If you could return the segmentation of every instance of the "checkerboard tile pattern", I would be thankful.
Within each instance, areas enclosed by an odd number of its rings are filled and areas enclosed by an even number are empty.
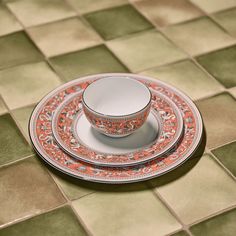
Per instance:
[[[162,236],[235,235],[236,205],[235,179],[236,171],[235,153],[236,149],[236,30],[235,26],[236,12],[236,0],[230,0],[115,0],[100,0],[99,4],[93,0],[3,0],[0,4],[0,162],[0,235],[87,235],[93,236],[106,235],[158,235]],[[85,75],[107,72],[133,72],[151,76],[173,85],[182,90],[195,101],[200,110],[204,121],[206,133],[206,147],[204,155],[196,155],[179,168],[161,177],[143,183],[118,186],[90,183],[72,178],[60,173],[41,161],[32,149],[28,134],[28,121],[33,108],[42,97],[60,84]]]

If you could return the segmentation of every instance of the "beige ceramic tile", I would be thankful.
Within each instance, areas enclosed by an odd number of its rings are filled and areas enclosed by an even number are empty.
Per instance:
[[[28,125],[30,116],[33,110],[36,105],[31,105],[29,106],[12,110],[12,114],[14,117],[14,118],[20,126],[22,129],[25,135],[25,136],[29,138],[28,129]]]
[[[156,188],[156,189],[182,220],[186,224],[190,224],[219,211],[236,204],[236,189],[234,180],[208,155],[203,155],[195,166],[179,178]],[[152,185],[159,185],[161,179],[152,180]],[[185,166],[191,165],[194,160],[189,160]],[[180,169],[176,171],[181,171],[181,167]]]
[[[236,40],[232,38],[212,21],[206,17],[204,17],[196,20],[168,27],[164,29],[164,33],[180,47],[184,49],[187,52],[192,55],[196,55],[201,54],[218,49],[234,44]]]
[[[49,67],[45,62],[38,62],[40,63],[27,64],[0,71],[0,92],[2,95],[8,106],[12,109],[25,106],[37,102],[45,95],[50,91],[56,87],[61,83],[58,77]]]
[[[23,24],[27,27],[54,21],[61,19],[62,19],[76,15],[76,12],[65,2],[67,1],[59,0],[25,0],[12,0],[14,1],[10,1],[7,5],[11,10]]]
[[[211,148],[215,148],[222,145],[232,141],[236,140],[236,125],[235,127],[236,119],[236,103],[235,99],[228,94],[224,93],[217,96],[202,100],[197,102],[198,107],[202,115],[207,134],[207,147]]]
[[[117,6],[125,4],[129,1],[125,0],[99,0],[99,4],[97,1],[91,0],[68,0],[74,7],[75,9],[81,13],[86,13],[94,11],[96,11],[100,10]]]
[[[148,18],[155,24],[158,26],[163,27],[168,25],[177,23],[185,21],[201,16],[203,13],[197,8],[188,1],[186,0],[157,0],[159,1],[151,0],[143,0],[135,2],[135,5],[140,11],[142,13]]]
[[[153,77],[170,84],[178,88],[184,92],[193,99],[195,100],[224,90],[223,86],[214,79],[210,77],[197,67],[193,62],[187,60],[184,61],[154,69],[148,70],[141,73],[148,76]]]
[[[95,45],[101,43],[100,37],[91,29],[77,18],[73,18],[62,21],[60,21],[44,25],[31,28],[29,30],[30,35],[38,46],[43,52],[48,57],[70,52],[78,50]]]
[[[18,31],[22,28],[18,21],[16,19],[11,13],[4,5],[0,3],[0,17],[1,15],[0,22],[0,33],[1,37],[3,35],[17,31]]]
[[[0,198],[0,225],[11,222],[20,218],[24,217],[28,217],[35,214],[40,213],[41,211],[50,209],[59,205],[63,204],[65,201],[62,195],[50,176],[48,174],[34,158],[37,157],[34,157],[18,162],[15,164],[0,169],[0,187],[1,191]]]
[[[77,212],[93,234],[99,236],[109,235],[116,236],[123,236],[156,235],[156,236],[168,234],[181,228],[181,226],[160,201],[155,197],[151,191],[147,190],[142,190],[130,191],[129,188],[125,191],[120,191],[119,187],[115,192],[98,192],[84,197],[72,203]]]
[[[226,9],[236,6],[236,1],[234,0],[190,0],[202,9],[207,12],[210,13],[223,10]]]
[[[119,39],[108,42],[109,47],[121,60],[129,68],[134,72],[145,70],[145,69],[182,59],[186,57],[186,55],[171,43],[159,33],[155,31],[148,31],[143,33],[137,34],[130,37]]]

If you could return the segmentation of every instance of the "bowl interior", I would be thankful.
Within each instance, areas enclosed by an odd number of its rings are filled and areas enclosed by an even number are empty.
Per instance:
[[[83,98],[84,102],[89,108],[98,113],[110,116],[120,116],[129,115],[140,111],[149,104],[151,98],[151,94],[148,88],[143,84],[137,80],[126,77],[120,77],[117,76],[113,77],[109,77],[100,79],[94,82],[87,87],[83,94]]]

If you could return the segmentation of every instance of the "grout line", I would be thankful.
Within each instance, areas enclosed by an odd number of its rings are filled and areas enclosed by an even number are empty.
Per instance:
[[[100,39],[102,44],[103,42],[104,44],[104,40],[101,36],[95,29],[86,19],[76,8],[74,4],[67,0],[64,0],[75,12],[78,19],[80,19],[84,24],[84,25],[94,32]]]
[[[224,146],[232,143],[236,142],[236,140],[231,140],[233,141],[226,142],[223,144],[219,144],[221,145],[216,146],[213,148],[209,148],[210,152],[211,151]]]
[[[50,176],[51,176],[53,180],[59,189],[63,196],[66,200],[68,204],[69,205],[76,216],[81,225],[87,234],[89,236],[93,236],[88,227],[82,219],[74,208],[72,204],[72,202],[67,196],[64,192],[62,188],[55,179],[56,177],[49,171],[48,171]],[[85,196],[89,195],[91,194],[88,194]]]
[[[37,104],[37,102],[33,102],[33,103],[28,104],[24,106],[20,106],[16,108],[12,109],[9,110],[13,111],[18,110],[18,109],[29,108],[31,106],[36,106]]]
[[[189,232],[183,229],[179,230],[177,230],[172,232],[172,233],[167,234],[164,236],[173,236],[177,233],[179,233],[183,231],[188,235],[191,235],[188,233]]]
[[[208,95],[203,96],[194,100],[194,102],[202,102],[200,101],[204,100],[215,97],[216,96],[226,93],[227,93],[227,90],[220,90],[222,91],[215,92]]]
[[[153,187],[151,183],[147,183],[147,184],[151,189],[151,190],[156,198],[162,202],[165,207],[169,210],[170,214],[172,214],[175,218],[181,225],[182,226],[182,230],[183,230],[187,231],[190,236],[192,236],[191,231],[190,233],[188,225],[184,224],[184,223],[172,208],[167,202],[159,193],[155,187],[153,190]]]
[[[135,73],[142,74],[144,72],[149,71],[155,69],[163,68],[163,67],[175,65],[175,64],[180,63],[191,59],[187,57],[186,58],[177,60],[175,61],[169,62],[165,64],[161,65],[153,66],[140,70],[135,71]]]
[[[71,200],[71,202],[79,200],[85,197],[89,196],[98,192],[99,191],[95,191],[95,190],[91,192],[83,195],[83,196],[76,198]]]
[[[50,212],[63,207],[69,205],[66,203],[64,203],[60,205],[52,208],[46,209],[48,210],[41,210],[37,213],[35,214],[31,214],[18,219],[12,221],[8,223],[4,224],[0,226],[0,230],[22,222],[25,221],[26,221],[33,218]]]
[[[168,209],[175,217],[181,224],[183,226],[183,230],[187,231],[190,236],[193,236],[189,229],[194,225],[195,225],[202,222],[210,219],[217,216],[227,212],[233,209],[236,209],[236,204],[233,205],[229,207],[227,207],[214,213],[207,215],[209,216],[202,217],[202,218],[191,223],[186,225],[182,221],[171,207],[166,201],[159,193],[157,189],[155,188],[156,189],[152,190],[158,199],[162,201],[163,203]],[[153,189],[153,187],[150,183],[150,187],[152,187]]]
[[[114,58],[120,63],[122,64],[120,65],[122,65],[129,71],[126,73],[133,72],[133,70],[120,59],[118,55],[115,54],[109,45],[109,41],[106,42],[104,42],[104,44],[108,49]]]
[[[236,203],[235,205],[228,207],[224,209],[217,211],[219,212],[213,213],[207,216],[195,221],[190,224],[189,223],[189,228],[193,227],[192,226],[203,222],[218,216],[231,210],[236,209]]]
[[[236,93],[231,89],[234,88],[236,88],[236,87],[232,87],[233,88],[228,89],[227,90],[232,97],[236,100]],[[235,89],[235,91],[236,91],[236,90]]]
[[[0,169],[6,167],[11,166],[11,165],[24,160],[26,159],[34,156],[34,154],[30,154],[30,155],[25,156],[21,158],[7,163],[0,165]]]
[[[213,158],[216,163],[222,167],[220,168],[223,168],[226,173],[235,181],[236,181],[236,176],[234,176],[232,172],[217,158],[210,150],[209,153]]]

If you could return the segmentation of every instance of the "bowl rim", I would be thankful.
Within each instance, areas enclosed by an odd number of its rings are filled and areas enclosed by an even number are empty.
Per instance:
[[[101,116],[109,118],[118,118],[116,119],[127,117],[133,116],[138,114],[147,109],[151,103],[152,99],[152,94],[150,90],[145,84],[138,80],[133,78],[131,78],[128,76],[124,76],[124,78],[135,81],[143,86],[148,90],[149,94],[150,95],[149,100],[145,106],[139,110],[128,114],[120,115],[112,115],[106,114],[96,111],[89,106],[88,105],[85,101],[84,96],[84,94],[87,88],[93,84],[95,82],[99,80],[101,80],[109,78],[120,77],[118,76],[116,75],[112,76],[114,75],[106,77],[100,78],[95,80],[86,87],[82,93],[82,104],[90,111],[95,114],[99,116]],[[123,76],[119,76],[121,77]]]

